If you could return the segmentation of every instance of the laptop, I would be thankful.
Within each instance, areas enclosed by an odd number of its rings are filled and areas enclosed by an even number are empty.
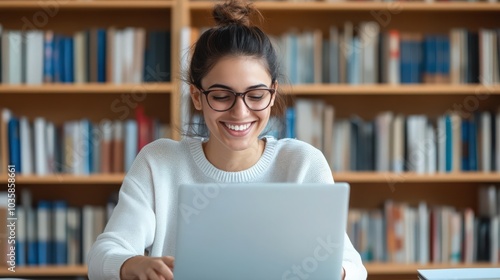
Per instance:
[[[260,183],[256,184],[196,184],[180,186],[178,209],[178,227],[177,231],[174,276],[176,280],[205,280],[244,279],[273,280],[280,279],[293,280],[306,279],[313,280],[340,279],[349,199],[349,187],[348,183],[320,184]]]

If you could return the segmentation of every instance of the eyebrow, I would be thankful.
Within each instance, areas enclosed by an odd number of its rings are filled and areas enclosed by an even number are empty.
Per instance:
[[[212,88],[222,88],[235,91],[230,87],[222,84],[214,84],[209,87],[208,86],[208,90]],[[258,84],[246,88],[246,90],[249,90],[262,87],[267,87],[267,85],[263,84]]]

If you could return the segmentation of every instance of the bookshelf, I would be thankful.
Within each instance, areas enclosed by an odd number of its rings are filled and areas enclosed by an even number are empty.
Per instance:
[[[157,117],[175,128],[181,125],[181,115],[180,48],[181,28],[186,27],[200,28],[211,25],[209,12],[214,3],[207,1],[172,0],[119,1],[107,0],[83,1],[65,1],[55,8],[50,1],[0,1],[0,18],[4,29],[21,29],[24,23],[19,20],[24,17],[31,18],[41,12],[51,8],[55,16],[48,16],[40,29],[69,33],[95,26],[122,28],[132,26],[171,31],[171,82],[131,84],[95,83],[74,84],[12,85],[0,84],[1,107],[10,109],[17,115],[22,115],[32,119],[40,116],[59,124],[65,121],[87,117],[96,122],[104,119],[115,119],[120,117],[109,108],[114,101],[137,90],[147,92],[147,97],[141,102],[149,115]],[[377,19],[382,30],[396,29],[407,32],[425,32],[448,33],[451,28],[464,27],[474,30],[481,28],[499,28],[500,3],[441,2],[433,3],[409,2],[304,2],[263,1],[255,3],[264,16],[263,29],[273,35],[278,36],[288,31],[292,26],[301,29],[319,29],[326,35],[331,25],[342,26],[347,20],[356,23]],[[283,85],[293,98],[313,98],[335,106],[337,117],[348,117],[353,111],[366,119],[371,119],[379,112],[389,110],[395,113],[412,114],[424,113],[434,118],[451,108],[452,104],[462,104],[466,98],[478,94],[488,94],[488,100],[479,103],[479,110],[496,110],[500,103],[500,85],[464,84],[412,84],[398,85],[376,84],[371,85],[317,84],[303,84]],[[424,199],[430,204],[445,204],[457,207],[471,207],[477,209],[477,187],[486,184],[500,184],[500,172],[460,172],[441,174],[417,174],[410,172],[400,173],[363,171],[359,172],[334,172],[334,179],[351,183],[351,207],[375,208],[388,198],[412,204]],[[29,189],[35,199],[67,199],[68,203],[78,206],[87,204],[104,205],[108,195],[119,189],[124,173],[85,175],[49,175],[45,176],[23,175],[15,176],[19,189]],[[417,269],[449,267],[450,263],[434,264],[366,263],[369,279],[415,279]],[[15,277],[85,277],[87,267],[83,266],[20,267]],[[490,267],[495,265],[485,263],[453,264],[458,267]],[[172,138],[179,139],[181,135],[173,128]],[[2,169],[0,180],[6,183],[7,177]],[[1,269],[0,277],[12,275]]]

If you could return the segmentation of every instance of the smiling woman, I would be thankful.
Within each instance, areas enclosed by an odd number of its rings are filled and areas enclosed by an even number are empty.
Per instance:
[[[178,189],[180,185],[187,184],[266,183],[273,182],[333,184],[331,169],[321,151],[306,143],[293,139],[277,139],[267,136],[262,136],[271,116],[283,116],[284,102],[278,86],[279,67],[277,56],[268,36],[249,22],[250,15],[257,11],[246,3],[233,0],[216,6],[212,14],[218,25],[202,34],[195,46],[188,75],[188,80],[194,111],[201,120],[196,126],[193,122],[182,141],[162,139],[145,146],[140,152],[126,176],[120,190],[119,200],[104,232],[99,236],[88,257],[90,279],[173,279],[175,246],[177,223]],[[358,254],[346,234],[343,246],[342,279],[366,279],[366,271]],[[335,280],[339,275],[332,275]]]

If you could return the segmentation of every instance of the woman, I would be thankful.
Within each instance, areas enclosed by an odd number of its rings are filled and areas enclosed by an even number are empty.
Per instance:
[[[232,0],[225,4],[215,6],[213,13],[217,26],[203,33],[196,44],[190,66],[188,79],[194,109],[201,115],[202,126],[192,126],[190,136],[203,136],[207,138],[186,137],[179,142],[167,139],[155,141],[142,149],[124,180],[120,192],[119,201],[104,231],[98,238],[88,255],[89,275],[90,279],[173,279],[177,197],[177,189],[180,184],[195,183],[286,182],[333,183],[332,173],[322,153],[308,144],[292,139],[277,140],[270,137],[260,137],[272,115],[283,115],[284,102],[278,91],[278,66],[277,57],[269,38],[257,27],[250,25],[249,16],[254,10],[251,6]],[[366,271],[357,252],[346,235],[344,249],[342,279],[366,279]],[[198,131],[207,131],[209,135],[199,135]]]

